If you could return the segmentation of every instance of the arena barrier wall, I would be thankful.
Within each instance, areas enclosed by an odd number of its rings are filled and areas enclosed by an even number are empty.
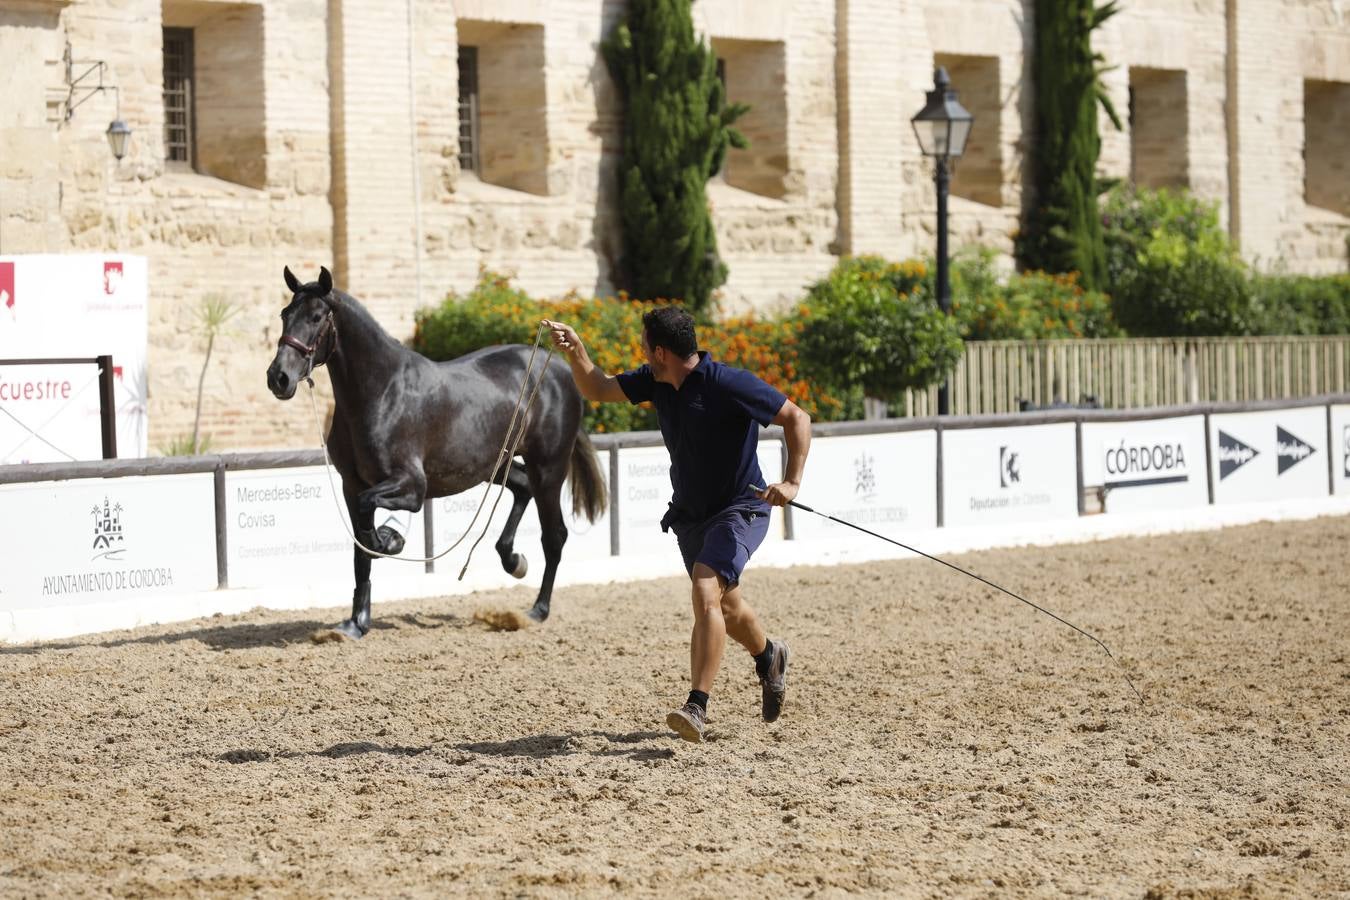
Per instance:
[[[994,416],[897,419],[815,425],[806,487],[799,499],[817,510],[937,552],[1031,542],[1036,535],[1104,536],[1148,532],[1160,518],[1204,527],[1259,518],[1279,504],[1302,503],[1312,514],[1350,510],[1350,394],[1305,399],[1126,410],[1057,410]],[[171,458],[0,466],[0,641],[53,638],[250,608],[344,607],[351,595],[352,548],[345,511],[333,498],[341,483],[316,450]],[[572,516],[570,494],[563,497],[570,534],[559,576],[560,586],[681,573],[672,537],[658,528],[669,494],[668,457],[657,432],[592,436],[608,480],[610,508],[595,524]],[[527,510],[514,546],[530,560],[531,571],[521,583],[502,572],[493,547],[511,500],[480,488],[431,501],[416,515],[380,513],[376,524],[395,518],[406,534],[405,559],[441,554],[463,535],[458,547],[432,563],[376,559],[371,578],[377,600],[461,593],[522,583],[535,590],[543,568],[537,517]],[[756,558],[767,565],[844,562],[859,544],[870,559],[908,555],[822,518],[788,508]],[[779,428],[767,429],[760,445],[760,465],[769,481],[780,479],[786,453]],[[1122,523],[1113,529],[1079,527],[1092,515]],[[1221,508],[1239,511],[1220,519],[1202,512]],[[466,570],[469,547],[481,539]]]

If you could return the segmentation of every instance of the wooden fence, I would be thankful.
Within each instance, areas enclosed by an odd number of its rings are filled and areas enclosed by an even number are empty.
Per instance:
[[[1058,402],[1077,404],[1092,396],[1105,408],[1129,408],[1207,402],[1240,402],[1346,392],[1350,382],[1350,339],[1349,335],[1324,337],[1263,337],[969,342],[950,379],[951,414],[970,415],[1017,412],[1020,400],[1042,407]],[[909,416],[931,415],[937,412],[937,387],[907,393],[904,410]]]

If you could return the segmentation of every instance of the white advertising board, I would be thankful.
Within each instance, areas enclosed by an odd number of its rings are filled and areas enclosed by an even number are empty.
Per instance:
[[[216,589],[218,580],[214,523],[213,478],[209,472],[201,474],[0,485],[0,546],[4,546],[4,564],[0,566],[0,609],[16,610],[97,604],[139,595],[181,595]]]
[[[457,547],[436,562],[436,571],[459,574],[474,542],[483,534],[482,541],[473,553],[466,579],[483,568],[500,570],[501,564],[495,548],[511,510],[512,492],[482,483],[457,495],[433,499],[433,553],[440,554],[463,536]],[[562,511],[568,534],[560,565],[583,560],[604,558],[610,556],[610,530],[607,504],[602,515],[592,524],[586,517],[573,515],[570,478],[564,485],[561,496]],[[526,557],[529,578],[541,577],[545,568],[537,506],[532,500],[524,511],[513,542],[514,551]],[[607,484],[608,478],[608,458],[606,453],[598,452],[598,463]]]
[[[667,510],[672,494],[669,453],[664,446],[636,448],[619,449],[619,518],[620,524],[619,547],[620,555],[627,556],[649,553],[679,553],[674,532],[662,532],[660,522]],[[782,445],[777,439],[759,442],[757,455],[761,471],[768,484],[782,478]],[[783,520],[781,511],[774,510],[765,543],[783,540]]]
[[[99,403],[99,367],[95,364],[61,364],[19,365],[0,365],[0,433],[0,464],[102,459],[102,436]]]
[[[84,254],[0,256],[0,359],[29,359],[113,356],[118,456],[144,456],[147,448],[146,408],[147,264],[143,256]],[[99,458],[102,454],[97,367],[92,364],[74,369],[42,366],[0,367],[0,429],[0,464]]]
[[[1350,405],[1332,405],[1331,409],[1332,473],[1335,495],[1350,494]]]
[[[1086,422],[1082,425],[1084,485],[1106,487],[1105,512],[1111,513],[1184,508],[1208,505],[1209,500],[1206,467],[1204,417],[1199,415],[1163,419],[1130,421]]]
[[[818,511],[881,533],[901,534],[908,530],[936,528],[937,521],[936,461],[937,447],[935,431],[911,432],[818,438],[812,442],[808,471],[799,500]],[[858,533],[810,513],[793,511],[794,539],[852,539]]]
[[[226,472],[225,505],[228,577],[230,588],[346,583],[353,580],[354,552],[344,503],[335,504],[329,477],[323,466],[301,468],[233,471]],[[374,519],[377,527],[395,517],[404,524],[405,547],[399,556],[419,558],[424,555],[422,514],[396,513],[378,510]],[[375,558],[371,578],[408,577],[425,575],[424,564]],[[334,471],[331,482],[341,491],[341,479]]]
[[[1009,522],[1036,521],[1077,516],[1077,456],[1075,427],[1072,422],[1014,427],[946,430],[942,434],[944,522],[947,527],[989,525]]]
[[[674,533],[662,533],[659,523],[666,512],[672,494],[669,453],[664,446],[637,448],[622,448],[618,450],[619,524],[619,551],[621,556],[676,550]]]
[[[1216,504],[1324,497],[1328,495],[1326,420],[1325,407],[1305,407],[1294,409],[1210,415],[1211,456]]]

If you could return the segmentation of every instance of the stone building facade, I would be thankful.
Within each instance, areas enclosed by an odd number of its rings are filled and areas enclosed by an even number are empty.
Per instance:
[[[415,309],[471,285],[481,265],[511,272],[538,294],[610,293],[620,247],[615,176],[620,148],[620,106],[597,46],[625,10],[621,0],[0,0],[0,72],[9,88],[0,112],[0,253],[121,251],[149,257],[151,299],[149,400],[152,449],[191,429],[202,349],[194,334],[194,310],[211,294],[238,305],[208,372],[203,422],[217,449],[314,445],[309,409],[273,400],[262,377],[278,336],[283,264],[309,280],[322,263],[398,337],[410,334]],[[952,245],[982,243],[1008,252],[1027,195],[1031,0],[699,0],[694,19],[721,62],[730,97],[754,106],[742,123],[753,147],[733,153],[709,189],[722,254],[731,269],[723,309],[768,308],[795,298],[843,253],[924,254],[933,246],[934,190],[908,120],[921,106],[936,64],[945,65],[977,123],[952,185]],[[1129,0],[1100,36],[1110,93],[1130,123],[1119,133],[1104,121],[1101,172],[1150,185],[1182,185],[1215,202],[1245,254],[1260,265],[1307,272],[1345,271],[1350,218],[1350,10],[1342,0]],[[67,120],[71,82],[91,60],[104,62],[105,82],[119,89],[85,98]],[[126,159],[113,160],[103,134],[118,105],[134,136]]]

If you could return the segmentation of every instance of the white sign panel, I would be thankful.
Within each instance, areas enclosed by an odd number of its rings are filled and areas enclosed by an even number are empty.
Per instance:
[[[434,553],[439,554],[460,540],[458,546],[436,562],[436,571],[458,574],[463,567],[473,543],[483,536],[472,557],[466,579],[485,567],[500,571],[502,565],[494,546],[501,535],[512,507],[513,497],[510,491],[482,483],[461,493],[433,500],[433,535]],[[610,533],[608,505],[594,523],[574,514],[570,479],[562,486],[561,501],[563,519],[568,529],[568,537],[563,549],[560,568],[580,561],[604,558],[610,556]],[[526,558],[529,577],[542,576],[545,564],[537,504],[532,499],[519,521],[512,549]],[[597,451],[598,463],[604,479],[608,480],[608,458],[605,452]]]
[[[0,609],[16,610],[95,604],[140,595],[180,595],[215,589],[218,582],[214,523],[213,478],[210,473],[186,475],[0,485],[0,546],[4,546],[4,564],[0,568]]]
[[[1077,515],[1077,457],[1075,427],[1072,422],[1018,427],[944,430],[942,439],[945,526],[979,525],[1073,517]]]
[[[270,586],[280,584],[320,584],[354,580],[354,545],[347,529],[349,522],[341,494],[341,480],[335,471],[331,476],[341,502],[335,505],[329,476],[323,466],[286,469],[227,471],[225,488],[228,577],[230,588]],[[421,558],[424,554],[422,515],[378,510],[375,516],[376,527],[397,520],[406,539],[400,557]],[[371,579],[425,575],[425,564],[377,558],[373,562]]]
[[[1210,441],[1216,504],[1324,497],[1328,495],[1328,485],[1325,407],[1304,407],[1295,409],[1211,415],[1210,420]]]
[[[666,512],[672,495],[669,454],[664,446],[641,448],[623,448],[619,450],[619,518],[620,524],[619,549],[622,556],[658,552],[679,553],[674,532],[662,532],[659,524]]]
[[[112,356],[119,457],[145,456],[147,446],[146,412],[147,264],[144,256],[84,254],[60,255],[0,256],[0,359],[31,359]],[[0,439],[0,464],[102,457],[97,368],[91,364],[74,373],[33,366],[16,372],[0,366],[0,376],[10,387],[0,393]],[[60,404],[38,403],[40,391],[48,401],[54,393]]]
[[[1350,493],[1350,405],[1337,405],[1331,407],[1332,463],[1332,475],[1335,492],[1338,496]]]
[[[907,531],[937,527],[936,455],[936,431],[916,432],[829,437],[812,440],[808,471],[799,500],[818,511],[881,533],[902,534]],[[794,537],[799,540],[852,538],[858,533],[810,513],[793,511]]]
[[[102,458],[102,436],[99,403],[100,370],[96,364],[0,365],[0,433],[0,465],[48,461],[89,460]]]
[[[1087,422],[1082,425],[1084,486],[1103,486],[1106,490],[1105,512],[1111,513],[1194,507],[1209,504],[1203,415],[1164,419],[1129,421]]]

